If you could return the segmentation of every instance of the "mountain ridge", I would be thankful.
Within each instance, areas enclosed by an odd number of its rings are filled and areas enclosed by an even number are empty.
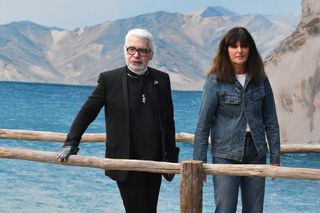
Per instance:
[[[201,90],[207,69],[209,66],[218,43],[224,33],[233,26],[243,26],[248,27],[256,37],[261,53],[265,55],[274,48],[280,41],[294,30],[292,26],[280,21],[275,22],[272,18],[262,16],[257,19],[257,14],[235,15],[236,13],[220,7],[209,7],[201,11],[216,10],[222,10],[221,14],[215,16],[213,12],[206,17],[199,14],[199,10],[191,12],[186,15],[182,13],[172,13],[164,11],[159,11],[113,21],[108,21],[89,27],[81,27],[70,31],[52,27],[46,27],[28,22],[20,22],[21,27],[8,37],[3,32],[12,30],[12,24],[15,28],[19,23],[14,23],[0,26],[0,43],[5,44],[0,46],[0,79],[4,80],[75,84],[95,85],[99,72],[115,68],[124,64],[123,49],[124,36],[129,29],[136,27],[146,28],[155,36],[156,52],[150,65],[169,73],[173,88],[179,90]],[[268,30],[263,30],[264,25],[269,25]]]

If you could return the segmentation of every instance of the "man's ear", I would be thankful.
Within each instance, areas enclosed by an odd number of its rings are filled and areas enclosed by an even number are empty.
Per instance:
[[[152,60],[153,58],[153,52],[151,52],[149,58],[149,60]]]

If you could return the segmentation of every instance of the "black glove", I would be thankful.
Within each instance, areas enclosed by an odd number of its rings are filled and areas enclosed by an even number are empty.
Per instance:
[[[77,147],[68,146],[65,146],[61,147],[57,154],[57,160],[58,160],[62,161],[60,162],[67,161],[70,155],[76,155],[79,150],[79,148]]]

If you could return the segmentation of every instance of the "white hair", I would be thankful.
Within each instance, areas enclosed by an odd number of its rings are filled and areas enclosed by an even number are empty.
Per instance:
[[[153,37],[151,33],[145,29],[137,28],[136,28],[128,31],[125,37],[125,41],[124,50],[126,51],[127,42],[129,37],[134,36],[141,38],[146,39],[149,41],[149,48],[153,53],[154,51],[154,41]]]

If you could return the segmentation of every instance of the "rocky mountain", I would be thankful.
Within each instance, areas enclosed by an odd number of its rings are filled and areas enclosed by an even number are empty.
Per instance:
[[[320,143],[320,50],[320,0],[302,0],[302,18],[296,30],[288,37],[274,50],[266,57],[266,69],[274,90],[281,127],[282,139],[283,143]]]
[[[207,17],[220,16],[237,16],[238,14],[234,12],[219,6],[215,6],[213,7],[208,7],[204,9],[195,10],[195,11],[187,12],[183,13],[186,15],[197,16]]]
[[[70,31],[42,26],[27,21],[8,24],[0,26],[0,80],[41,82],[95,85],[99,72],[120,66],[124,64],[123,49],[124,36],[129,29],[137,27],[147,28],[155,36],[156,52],[151,65],[169,73],[172,81],[172,88],[187,90],[201,90],[207,69],[210,64],[218,43],[225,32],[235,26],[244,26],[251,32],[257,43],[260,53],[264,56],[277,46],[282,40],[293,32],[299,20],[299,16],[281,17],[272,17],[255,14],[240,15],[221,7],[209,7],[204,9],[185,13],[170,13],[162,11],[141,15],[134,17],[106,22],[90,27],[83,27]]]

